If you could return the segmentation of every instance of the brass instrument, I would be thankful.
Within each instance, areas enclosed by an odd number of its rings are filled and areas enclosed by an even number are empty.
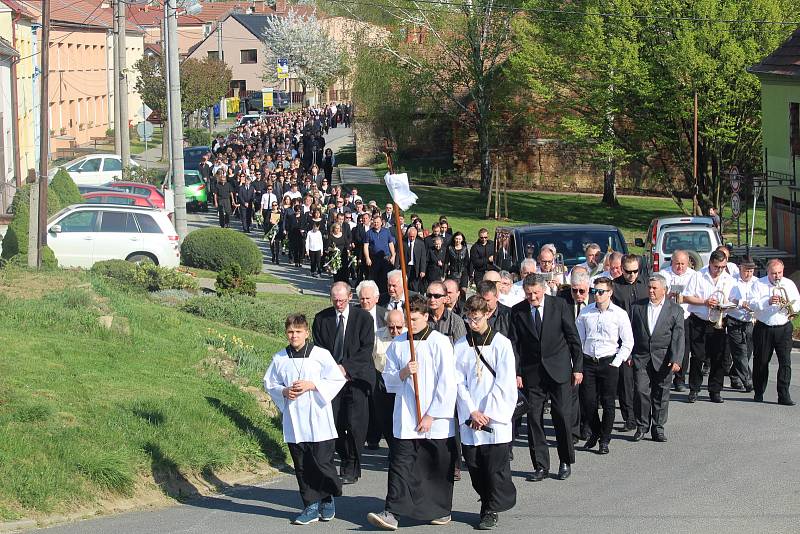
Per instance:
[[[710,306],[709,313],[709,321],[713,324],[715,329],[724,329],[725,327],[723,323],[725,311],[725,307],[724,305],[726,297],[723,291],[718,289],[712,293],[711,298],[716,298],[718,304],[714,306]]]
[[[564,254],[556,252],[554,255],[554,259],[553,272],[559,274],[564,275],[567,271],[566,266],[564,260]]]
[[[777,296],[779,299],[779,312],[785,313],[790,320],[794,319],[799,313],[793,308],[792,303],[785,288],[780,285],[780,280],[777,280],[771,292],[771,296]]]

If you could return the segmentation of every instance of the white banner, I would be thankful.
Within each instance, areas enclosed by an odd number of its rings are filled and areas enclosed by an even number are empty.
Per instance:
[[[404,211],[416,203],[418,199],[417,195],[411,192],[408,177],[406,173],[396,174],[391,174],[387,173],[384,178],[387,187],[394,203],[396,203],[400,209]]]

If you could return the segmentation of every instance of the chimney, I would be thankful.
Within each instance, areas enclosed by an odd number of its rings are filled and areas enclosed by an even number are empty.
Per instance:
[[[287,12],[286,0],[275,0],[275,12],[278,14],[286,14]]]

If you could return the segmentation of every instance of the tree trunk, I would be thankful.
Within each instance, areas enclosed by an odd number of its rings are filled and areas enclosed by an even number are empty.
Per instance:
[[[606,206],[611,207],[619,207],[619,202],[617,197],[616,184],[616,171],[615,166],[612,161],[608,168],[604,173],[604,186],[603,197],[601,203]]]
[[[483,199],[488,199],[491,192],[490,190],[492,181],[491,152],[490,136],[489,131],[488,124],[484,124],[484,120],[478,127],[480,166],[481,177],[480,182],[480,197]]]

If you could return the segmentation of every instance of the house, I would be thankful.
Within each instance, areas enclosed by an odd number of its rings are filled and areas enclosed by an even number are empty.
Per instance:
[[[797,159],[800,154],[800,27],[774,51],[757,64],[747,70],[758,77],[761,83],[763,164],[767,184],[764,192],[766,201],[767,223],[767,244],[796,256],[798,251],[798,179]]]
[[[13,47],[9,41],[0,36],[0,207],[3,214],[14,196],[10,192],[16,189],[15,179],[14,158],[16,141],[13,134],[14,133],[11,94],[11,85],[16,81],[11,75],[11,64],[20,58],[20,54]]]

